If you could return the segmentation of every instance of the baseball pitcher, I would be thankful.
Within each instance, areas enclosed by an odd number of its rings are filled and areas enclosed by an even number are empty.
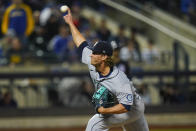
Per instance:
[[[70,9],[68,9],[68,14],[64,16],[64,21],[69,25],[74,42],[78,48],[78,52],[81,56],[82,62],[88,65],[89,71],[95,87],[95,92],[92,99],[95,109],[97,113],[89,120],[85,131],[108,131],[111,127],[120,126],[123,128],[123,131],[149,131],[147,123],[144,116],[144,104],[141,99],[139,95],[137,94],[133,85],[129,80],[125,74],[114,66],[113,62],[111,57],[113,52],[111,45],[105,42],[101,41],[95,43],[93,47],[90,48],[86,40],[79,31],[74,24],[72,20],[72,17]]]

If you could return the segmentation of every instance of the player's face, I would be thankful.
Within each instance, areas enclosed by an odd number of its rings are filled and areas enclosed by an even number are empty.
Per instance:
[[[100,54],[91,54],[90,58],[91,56],[91,64],[95,66],[96,66],[100,65],[103,61],[104,59],[104,55]]]

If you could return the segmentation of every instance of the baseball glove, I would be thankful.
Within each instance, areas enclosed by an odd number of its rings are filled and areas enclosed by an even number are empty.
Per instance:
[[[94,94],[92,98],[92,102],[94,106],[97,113],[99,112],[97,111],[99,107],[103,106],[105,108],[111,107],[117,104],[117,102],[116,98],[108,89],[103,86],[101,86]]]

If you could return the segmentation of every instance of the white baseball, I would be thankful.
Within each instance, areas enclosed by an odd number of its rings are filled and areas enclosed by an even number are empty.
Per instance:
[[[66,5],[64,5],[60,7],[60,11],[64,13],[65,12],[68,10],[68,6]]]

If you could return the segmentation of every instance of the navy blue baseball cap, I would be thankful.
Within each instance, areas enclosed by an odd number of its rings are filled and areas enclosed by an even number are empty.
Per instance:
[[[92,54],[104,54],[108,56],[112,56],[113,50],[111,44],[108,43],[104,41],[99,41],[95,43],[95,44],[92,48]]]

